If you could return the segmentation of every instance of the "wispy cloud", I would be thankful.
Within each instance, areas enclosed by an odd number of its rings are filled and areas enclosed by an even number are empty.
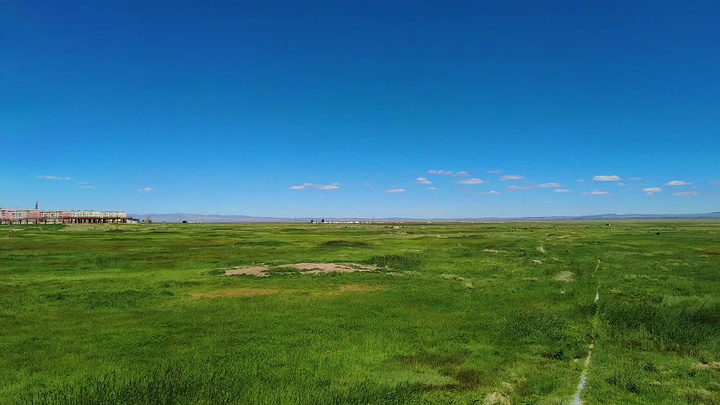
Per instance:
[[[685,191],[683,192],[679,192],[673,193],[673,196],[680,197],[693,197],[698,195],[699,193],[696,191]]]
[[[536,186],[524,186],[512,185],[507,187],[506,186],[506,190],[512,191],[525,190],[531,190],[536,188]]]
[[[652,195],[655,193],[661,192],[663,191],[661,188],[657,187],[651,187],[647,188],[644,188],[643,191],[648,195]]]
[[[496,191],[492,190],[494,191],[486,192],[477,192],[474,194],[479,195],[497,195],[501,194],[500,192]]]
[[[632,181],[640,181],[643,179],[639,177],[631,177],[633,178],[629,178],[625,180]]]
[[[435,187],[429,187],[428,190],[437,190],[437,188]]]
[[[524,177],[515,175],[505,175],[500,178],[500,181],[507,181],[516,180],[520,180],[524,179]]]
[[[666,184],[668,186],[685,186],[690,185],[693,183],[677,180],[673,180],[675,181],[671,181]]]
[[[720,185],[720,181],[712,181],[711,184],[714,185]]]
[[[542,188],[558,188],[562,187],[562,185],[558,183],[543,183],[545,184],[541,184],[537,185],[537,187]]]
[[[428,173],[430,174],[443,175],[457,177],[466,177],[471,175],[468,171],[463,171],[455,172],[447,170],[429,170]]]
[[[406,190],[401,188],[396,188],[398,189],[389,189],[384,192],[388,193],[406,193]]]
[[[85,185],[80,187],[82,189],[97,189],[97,187],[89,185]]]
[[[494,174],[498,174],[502,172],[502,170],[498,170],[500,169],[496,170],[490,170],[485,173]]]
[[[483,179],[475,178],[465,180],[457,181],[457,184],[471,185],[475,185],[484,183]]]
[[[339,189],[339,183],[334,183],[329,185],[325,185],[309,183],[304,183],[303,185],[299,186],[292,186],[288,188],[291,190],[304,190],[308,189],[327,190],[334,190]]]
[[[139,192],[151,192],[155,190],[152,188],[142,188],[137,191]]]
[[[617,186],[621,187],[626,186],[626,184],[621,182],[622,183],[618,183]]]
[[[415,183],[420,184],[422,184],[429,185],[433,183],[426,178],[424,177],[418,177],[415,182]]]
[[[55,180],[70,181],[73,180],[69,177],[50,176],[48,176],[38,175],[37,178],[49,180]]]
[[[582,194],[587,195],[609,195],[611,194],[607,191],[595,190],[591,192],[585,192]]]
[[[554,190],[554,192],[559,193],[568,193],[573,192],[573,190],[558,188]]]
[[[582,179],[578,179],[576,182],[581,183],[583,183],[587,180]]]
[[[76,184],[83,185],[88,185],[92,183],[88,182],[79,182]]]
[[[618,181],[622,180],[619,176],[615,175],[597,175],[593,177],[594,182],[595,181],[608,182]]]

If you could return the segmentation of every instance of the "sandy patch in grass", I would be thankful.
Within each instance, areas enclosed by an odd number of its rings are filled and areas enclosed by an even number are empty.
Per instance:
[[[547,252],[546,248],[543,246],[538,246],[536,249],[537,251],[541,253],[546,254]]]
[[[300,263],[296,264],[279,266],[283,268],[291,268],[299,270],[305,274],[330,273],[334,272],[341,273],[363,272],[376,271],[377,267],[368,265],[364,265],[352,263]]]
[[[250,266],[252,267],[238,268],[233,269],[225,271],[225,275],[229,276],[234,275],[250,275],[258,277],[269,277],[268,271],[270,266]]]
[[[297,264],[283,265],[278,267],[285,268],[290,268],[298,270],[303,274],[336,273],[368,272],[377,270],[376,266],[358,264],[354,263],[299,263]],[[226,271],[225,275],[229,276],[236,275],[250,275],[258,277],[268,277],[270,266],[264,265],[262,266],[255,266],[231,269]]]
[[[490,253],[505,253],[507,252],[503,250],[493,249],[483,249],[483,252]]]
[[[198,299],[207,298],[236,297],[250,297],[272,295],[277,294],[281,291],[278,289],[268,289],[246,288],[235,288],[233,289],[219,290],[217,291],[201,293],[195,293],[191,296]]]
[[[572,272],[568,271],[563,271],[559,273],[554,277],[554,280],[561,282],[570,282],[574,281],[574,276],[576,275]]]

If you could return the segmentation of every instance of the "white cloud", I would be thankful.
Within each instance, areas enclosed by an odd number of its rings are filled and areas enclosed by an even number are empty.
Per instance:
[[[329,185],[323,185],[308,183],[304,183],[303,185],[299,186],[292,186],[288,189],[293,190],[304,190],[308,189],[327,190],[334,190],[339,189],[339,183],[333,183]]]
[[[139,192],[151,192],[155,190],[152,188],[142,188],[137,191]]]
[[[647,188],[644,188],[643,191],[648,195],[652,195],[655,193],[661,192],[663,191],[661,188],[657,187],[651,187]]]
[[[429,170],[428,172],[429,174],[444,175],[456,177],[466,177],[471,175],[468,171],[463,171],[455,172],[447,170]]]
[[[542,188],[557,188],[562,187],[562,185],[558,183],[543,183],[545,184],[541,184],[537,185],[537,187]]]
[[[51,180],[56,180],[71,181],[72,179],[68,177],[49,176],[38,175],[37,177],[42,179]]]
[[[477,178],[470,178],[472,179],[462,180],[457,182],[457,184],[474,185],[481,184],[485,182],[481,179]]]
[[[404,189],[399,188],[397,189],[390,189],[386,190],[386,193],[406,193],[406,190]]]
[[[505,175],[500,178],[500,181],[520,180],[524,179],[525,178],[521,176],[511,175]]]
[[[525,190],[531,190],[535,188],[535,186],[522,186],[512,185],[507,187],[506,186],[506,190],[512,191]]]
[[[583,183],[587,180],[581,179],[580,179],[575,182],[582,183]]]
[[[557,189],[554,190],[554,192],[559,193],[568,193],[573,192],[573,190],[557,188]]]
[[[494,191],[486,192],[477,192],[474,194],[479,195],[497,195],[501,194],[500,192],[496,191],[492,190]]]
[[[622,180],[619,176],[615,175],[597,175],[593,177],[594,182],[595,181],[610,182],[614,181],[618,181]]]
[[[673,180],[675,181],[671,181],[666,184],[668,186],[685,186],[690,185],[693,183],[677,180]]]
[[[429,185],[433,183],[426,178],[424,177],[418,177],[415,182],[415,183],[420,184],[422,184]]]
[[[502,170],[498,170],[500,169],[496,170],[490,170],[485,173],[494,174],[498,174],[502,172]]]
[[[673,193],[673,196],[680,197],[693,197],[698,195],[699,193],[696,191],[686,191],[684,192],[679,192]]]
[[[609,195],[610,193],[606,191],[596,190],[593,191],[588,193],[589,192],[585,192],[582,194],[587,195]]]

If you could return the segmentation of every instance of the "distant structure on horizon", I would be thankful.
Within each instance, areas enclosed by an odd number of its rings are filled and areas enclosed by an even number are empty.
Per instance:
[[[38,204],[37,202],[34,209],[7,209],[0,207],[0,224],[16,224],[20,225],[27,224],[85,224],[108,223],[138,223],[136,219],[127,216],[126,211],[106,211],[84,210],[68,210],[46,211],[38,209]]]

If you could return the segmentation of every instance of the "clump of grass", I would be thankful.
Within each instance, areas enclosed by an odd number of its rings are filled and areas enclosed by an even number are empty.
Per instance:
[[[420,259],[416,257],[407,255],[398,255],[388,254],[390,255],[373,256],[370,261],[373,264],[379,267],[384,267],[396,269],[410,268],[414,268],[418,267],[421,263]]]

